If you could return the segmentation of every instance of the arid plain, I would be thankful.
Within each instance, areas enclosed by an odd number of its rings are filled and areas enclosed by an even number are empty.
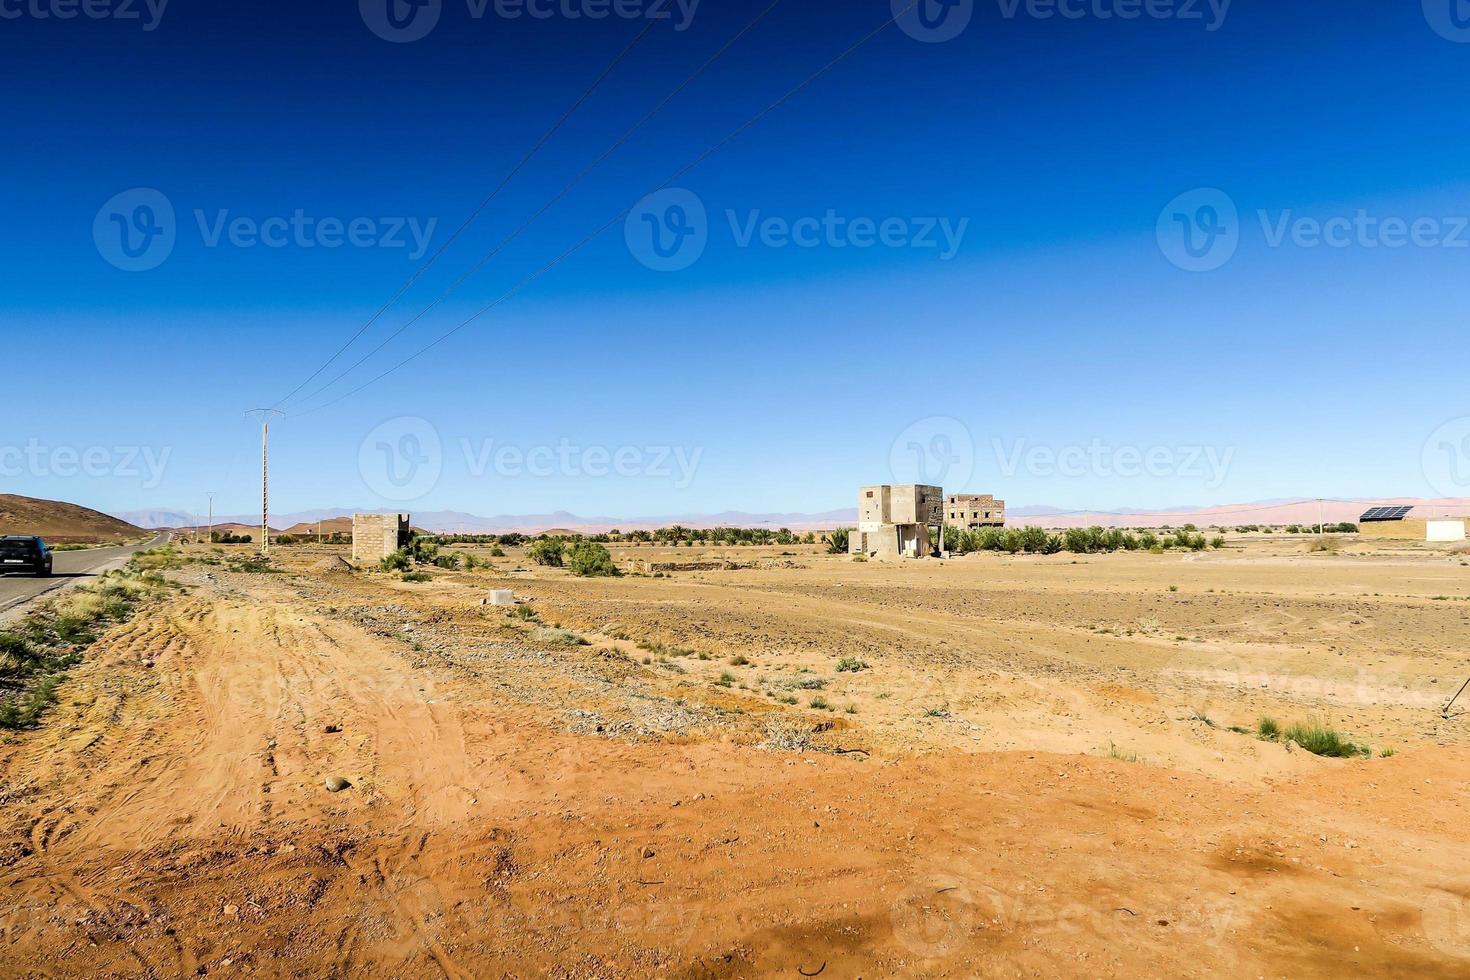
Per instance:
[[[1338,551],[1312,552],[1305,538],[1232,536],[1226,549],[1199,553],[964,557],[942,562],[855,562],[814,548],[611,548],[625,576],[587,580],[527,562],[517,548],[474,571],[434,571],[429,582],[346,570],[332,547],[277,547],[275,572],[248,572],[225,550],[190,548],[162,572],[184,587],[152,601],[93,645],[41,726],[0,740],[0,972],[9,975],[411,975],[482,976],[1009,975],[1466,976],[1470,954],[1470,704],[1440,713],[1470,671],[1470,554],[1346,538]],[[1261,737],[1262,720],[1339,730],[1364,751],[1349,759],[1314,756],[1286,737]],[[513,589],[516,607],[481,604],[491,589]]]

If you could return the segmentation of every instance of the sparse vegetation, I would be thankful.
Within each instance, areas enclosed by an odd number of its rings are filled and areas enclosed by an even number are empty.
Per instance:
[[[427,582],[432,580],[432,576],[426,572],[418,571],[403,572],[400,579],[404,582],[413,583],[420,583]]]
[[[1108,757],[1117,760],[1130,763],[1139,763],[1143,760],[1137,753],[1122,750],[1110,741]]]
[[[527,557],[537,565],[552,567],[560,567],[564,566],[566,545],[563,539],[555,538],[542,538],[534,542],[527,550]]]
[[[1360,746],[1347,739],[1343,734],[1319,724],[1311,723],[1301,723],[1290,726],[1285,733],[1285,738],[1294,742],[1307,751],[1320,756],[1340,758],[1350,758],[1360,756],[1371,756],[1371,749],[1365,746]]]
[[[574,575],[585,577],[607,577],[618,576],[620,572],[607,548],[603,544],[586,541],[574,543],[567,555],[567,565]]]
[[[839,659],[836,665],[836,671],[840,673],[845,672],[859,672],[867,668],[868,664],[857,657],[846,656]]]
[[[138,554],[125,571],[107,573],[97,584],[80,587],[40,606],[18,626],[0,633],[0,728],[32,728],[55,700],[56,689],[66,678],[65,671],[80,663],[84,650],[107,628],[129,618],[141,602],[178,588],[159,575],[158,568],[173,567],[182,559],[176,549],[166,548]]]
[[[1273,719],[1269,717],[1262,717],[1258,723],[1257,732],[1258,736],[1264,739],[1274,740],[1280,736],[1280,728],[1277,722]]]

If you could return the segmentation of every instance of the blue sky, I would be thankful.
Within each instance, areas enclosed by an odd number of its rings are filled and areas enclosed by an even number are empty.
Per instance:
[[[412,509],[640,515],[743,510],[800,511],[849,506],[858,483],[925,477],[1028,505],[1144,507],[1278,498],[1470,494],[1470,412],[1459,377],[1470,304],[1470,199],[1464,174],[1470,37],[1428,3],[1318,2],[1161,5],[1179,16],[1120,20],[1112,3],[1069,5],[1079,18],[1031,16],[1051,8],[982,1],[957,37],[929,44],[892,26],[678,181],[704,249],[677,272],[648,267],[647,223],[674,220],[655,197],[499,307],[382,381],[314,412],[440,336],[622,211],[892,15],[888,0],[819,5],[785,0],[647,127],[435,310],[323,396],[292,402],[272,441],[274,510],[400,504]],[[354,333],[419,267],[415,226],[435,249],[647,21],[475,16],[465,0],[445,0],[435,29],[411,44],[382,40],[351,2],[272,11],[173,2],[152,27],[118,17],[57,19],[48,0],[1,4],[0,57],[11,140],[0,169],[10,220],[0,243],[0,318],[14,361],[46,375],[29,397],[9,400],[0,432],[0,488],[111,509],[198,508],[213,489],[220,512],[248,512],[258,501],[258,431],[243,412],[279,401]],[[469,230],[311,391],[355,361],[437,296],[767,5],[703,0],[686,24],[674,6]],[[163,199],[173,247],[156,267],[130,272],[114,226]],[[1168,232],[1180,215],[1200,236],[1221,200],[1235,210],[1227,252],[1211,247],[1206,271],[1187,271]],[[300,213],[313,228],[275,248],[250,238]],[[328,247],[319,220],[357,223],[359,243]],[[854,242],[854,225],[889,228],[888,244]],[[787,243],[791,229],[816,231],[810,247]],[[1325,245],[1312,232],[1325,224],[1344,236]],[[1416,240],[1393,246],[1396,219]],[[214,229],[243,218],[236,241]]]

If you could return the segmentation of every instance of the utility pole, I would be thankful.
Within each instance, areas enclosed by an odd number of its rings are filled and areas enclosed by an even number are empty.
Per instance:
[[[1319,513],[1319,538],[1324,536],[1325,532],[1325,522],[1323,508],[1323,499],[1318,497]]]
[[[268,451],[269,426],[271,418],[284,416],[284,412],[274,409],[253,409],[246,416],[258,415],[261,419],[262,429],[261,455],[262,469],[262,541],[261,554],[265,557],[269,557],[270,538],[269,533]]]
[[[214,492],[207,492],[208,502],[209,502],[208,511],[208,534],[206,540],[206,544],[213,544],[213,500]]]

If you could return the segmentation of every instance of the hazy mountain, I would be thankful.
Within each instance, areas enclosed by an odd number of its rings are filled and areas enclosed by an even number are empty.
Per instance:
[[[709,514],[680,514],[633,517],[582,516],[566,511],[532,514],[507,514],[484,516],[458,511],[416,511],[409,507],[414,526],[438,532],[477,534],[539,531],[561,529],[590,533],[611,530],[653,529],[677,524],[689,527],[739,526],[819,530],[857,523],[856,507],[814,513],[727,511]],[[1126,508],[1109,511],[1073,511],[1041,504],[1008,507],[1010,524],[1061,527],[1097,525],[1120,526],[1278,524],[1306,523],[1318,520],[1318,502],[1312,498],[1207,506],[1182,506],[1156,509]],[[1470,508],[1466,500],[1425,500],[1409,497],[1325,502],[1320,510],[1324,519],[1330,523],[1355,521],[1368,506],[1399,503],[1462,513]],[[119,513],[115,517],[145,528],[193,526],[196,516],[172,509]],[[352,516],[354,508],[329,508],[271,515],[272,527],[286,527]],[[259,515],[216,515],[215,524],[235,523],[249,527],[259,526]]]

